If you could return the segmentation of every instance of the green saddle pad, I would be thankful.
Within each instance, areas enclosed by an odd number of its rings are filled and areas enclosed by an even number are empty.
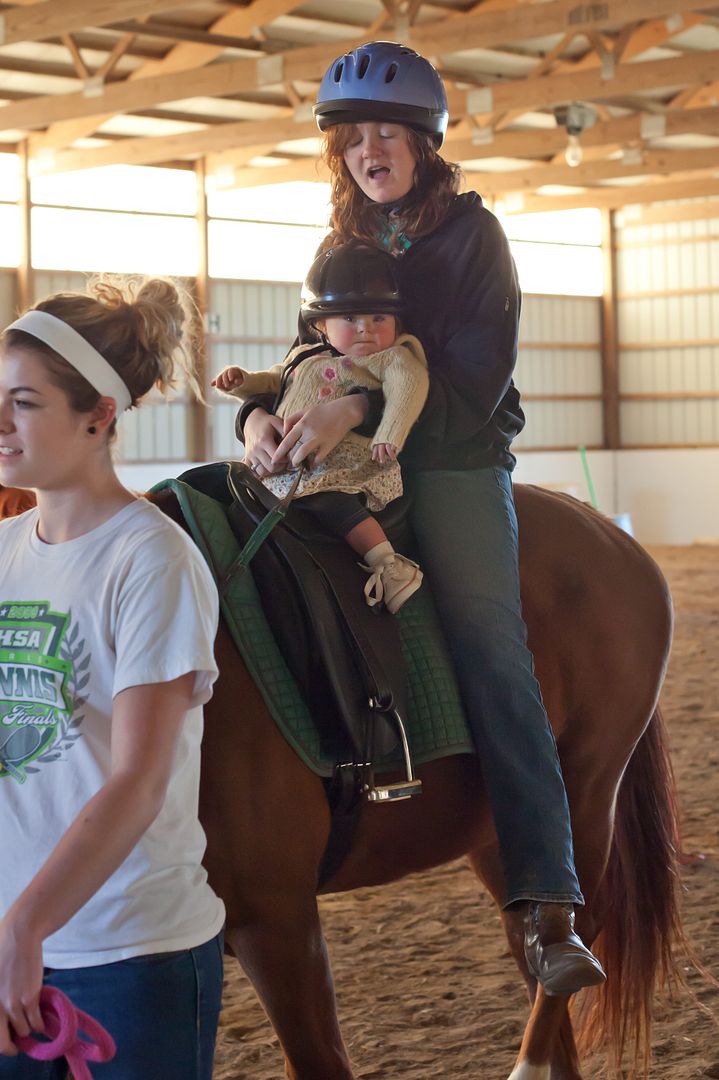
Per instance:
[[[241,549],[226,518],[224,505],[176,478],[156,484],[152,492],[171,491],[177,498],[189,529],[219,585],[221,611],[234,641],[276,724],[304,762],[319,776],[330,776],[336,763],[345,759],[339,732],[335,747],[319,734],[299,688],[283,658],[264,615],[257,589],[251,573],[227,574]],[[440,630],[429,590],[421,588],[399,614],[402,650],[408,667],[408,704],[407,731],[413,763],[417,764],[460,753],[473,753],[473,745],[464,715],[454,672]],[[388,771],[401,767],[399,753],[374,764],[377,771]]]

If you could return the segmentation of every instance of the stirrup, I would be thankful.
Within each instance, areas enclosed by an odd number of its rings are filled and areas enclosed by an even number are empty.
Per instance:
[[[414,773],[404,724],[396,708],[392,705],[384,706],[376,698],[371,698],[369,704],[374,709],[391,714],[397,728],[401,742],[406,776],[404,780],[386,784],[376,784],[372,777],[370,783],[365,783],[364,789],[367,800],[373,803],[385,803],[405,800],[422,793],[422,781],[416,777]]]

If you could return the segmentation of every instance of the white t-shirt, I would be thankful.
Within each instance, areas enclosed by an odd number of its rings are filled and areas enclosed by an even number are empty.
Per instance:
[[[0,523],[0,916],[33,878],[86,802],[100,789],[109,774],[113,696],[128,687],[170,681],[192,671],[197,673],[192,707],[182,726],[166,798],[159,815],[124,862],[74,917],[44,943],[44,964],[49,967],[65,968],[98,965],[134,956],[196,947],[213,937],[224,923],[224,906],[208,884],[201,862],[207,841],[197,818],[202,706],[210,698],[217,673],[213,652],[218,616],[217,590],[204,560],[187,535],[148,501],[139,499],[84,536],[48,546],[37,537],[37,509]]]

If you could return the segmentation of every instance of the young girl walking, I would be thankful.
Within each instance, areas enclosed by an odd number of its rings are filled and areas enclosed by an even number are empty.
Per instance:
[[[100,283],[88,294],[59,294],[44,300],[5,330],[0,339],[0,484],[36,491],[37,507],[0,523],[0,1008],[0,1077],[6,1080],[61,1080],[66,1062],[46,1063],[15,1054],[14,1037],[44,1030],[38,1002],[43,982],[60,989],[107,1028],[118,1046],[115,1060],[100,1066],[105,1080],[210,1080],[221,994],[223,904],[209,886],[201,862],[206,842],[197,817],[202,710],[217,674],[212,648],[218,620],[216,589],[202,558],[182,530],[146,501],[121,486],[110,455],[117,419],[152,387],[171,387],[178,359],[193,382],[187,344],[188,315],[178,288],[165,280],[120,284]]]
[[[364,591],[370,607],[382,602],[390,613],[396,613],[421,585],[423,575],[416,563],[395,552],[378,520],[371,515],[402,494],[402,478],[397,456],[427,397],[428,381],[425,354],[418,339],[399,330],[400,299],[393,260],[386,252],[363,244],[348,243],[317,256],[305,281],[300,314],[320,341],[293,348],[282,363],[264,371],[248,372],[234,365],[225,369],[212,382],[219,390],[246,401],[258,394],[275,394],[274,416],[280,418],[282,431],[291,429],[294,417],[313,404],[371,390],[383,391],[383,412],[372,438],[350,431],[329,454],[314,453],[295,493],[331,533],[343,538],[361,556],[370,575]],[[278,475],[266,474],[262,482],[278,497],[288,494],[297,473],[291,467]]]

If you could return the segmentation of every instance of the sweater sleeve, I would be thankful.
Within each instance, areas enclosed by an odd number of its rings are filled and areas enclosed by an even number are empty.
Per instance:
[[[372,440],[372,445],[390,444],[401,450],[411,428],[419,416],[427,396],[429,381],[425,354],[419,341],[409,335],[403,335],[393,347],[368,359],[367,367],[382,383],[385,405],[381,419]]]
[[[431,367],[430,392],[419,424],[432,438],[448,446],[468,441],[488,424],[508,390],[516,360],[521,299],[515,267],[506,237],[498,221],[489,212],[483,212],[473,227],[462,221],[464,232],[461,238],[454,237],[450,253],[455,259],[451,275],[456,288],[449,311],[444,314],[445,337]]]
[[[276,393],[279,388],[284,363],[277,364],[266,370],[251,372],[241,369],[243,376],[242,384],[228,391],[220,391],[223,393],[246,402],[251,397],[264,394]]]

